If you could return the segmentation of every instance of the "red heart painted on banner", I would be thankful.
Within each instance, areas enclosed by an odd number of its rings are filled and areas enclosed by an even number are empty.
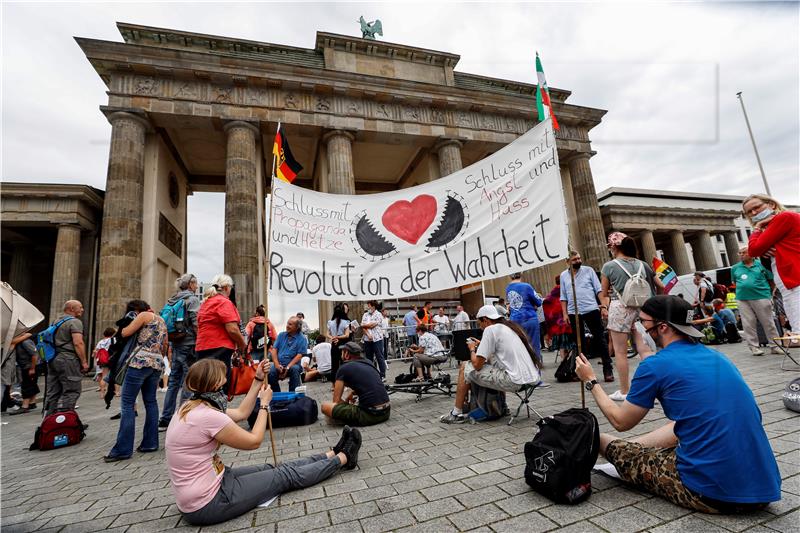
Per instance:
[[[387,208],[382,217],[382,223],[387,230],[410,244],[416,244],[421,236],[432,224],[436,215],[437,207],[437,200],[431,195],[420,195],[410,202],[405,200],[396,201]]]

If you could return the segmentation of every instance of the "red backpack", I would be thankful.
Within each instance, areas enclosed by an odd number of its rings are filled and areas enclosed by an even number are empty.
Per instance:
[[[75,410],[68,410],[54,413],[45,417],[36,432],[34,437],[34,441],[28,449],[33,450],[38,449],[42,451],[78,444],[85,436],[84,426]]]

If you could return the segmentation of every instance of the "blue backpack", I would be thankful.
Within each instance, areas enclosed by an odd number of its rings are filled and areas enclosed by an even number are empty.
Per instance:
[[[180,341],[185,337],[187,332],[186,299],[181,299],[172,304],[166,304],[160,312],[160,316],[164,321],[166,325],[169,341]]]
[[[56,351],[57,347],[55,343],[55,336],[57,331],[63,323],[74,318],[75,317],[64,317],[51,325],[46,329],[37,335],[37,351],[41,360],[48,363],[56,356]]]

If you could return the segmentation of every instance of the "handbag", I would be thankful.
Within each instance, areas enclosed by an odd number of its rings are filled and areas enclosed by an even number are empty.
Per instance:
[[[230,401],[234,396],[245,394],[249,391],[251,387],[256,374],[256,366],[249,355],[243,356],[236,354],[231,361],[231,376],[230,383],[228,387],[228,400]]]

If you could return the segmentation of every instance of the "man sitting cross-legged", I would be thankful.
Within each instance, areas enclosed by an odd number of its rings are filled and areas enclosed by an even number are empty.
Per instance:
[[[268,376],[268,382],[273,392],[280,392],[280,386],[279,381],[289,377],[289,391],[293,391],[300,385],[302,368],[300,364],[302,357],[306,355],[308,347],[308,341],[301,331],[301,321],[296,316],[292,316],[287,320],[286,331],[280,333],[270,351],[272,363]]]
[[[541,365],[527,339],[527,335],[520,326],[502,317],[492,304],[480,308],[476,316],[480,327],[483,331],[482,340],[472,339],[467,342],[471,355],[470,360],[462,363],[459,374],[456,396],[455,406],[449,414],[440,417],[441,422],[449,424],[467,422],[468,416],[462,411],[471,382],[485,388],[508,392],[517,392],[525,385],[539,383]]]
[[[752,392],[733,363],[721,354],[695,341],[703,334],[691,326],[693,307],[681,297],[661,295],[648,299],[641,308],[639,320],[661,351],[651,355],[640,351],[643,358],[633,378],[630,390],[624,402],[617,404],[598,386],[592,365],[581,355],[577,362],[576,372],[594,397],[600,409],[617,431],[631,430],[641,421],[658,400],[671,421],[664,426],[633,441],[627,441],[605,434],[600,434],[600,453],[615,467],[623,480],[639,488],[663,497],[675,504],[705,513],[737,513],[759,509],[780,498],[780,473],[762,424],[762,417]]]
[[[413,381],[418,382],[424,381],[424,374],[430,374],[430,365],[437,364],[447,361],[446,351],[438,337],[429,331],[427,326],[423,324],[418,324],[416,330],[416,334],[418,337],[418,345],[412,345],[408,348],[407,357],[413,357],[413,363],[417,376]]]
[[[389,396],[377,370],[371,362],[363,357],[363,349],[358,343],[350,341],[341,347],[342,364],[336,375],[332,402],[323,402],[321,409],[324,414],[338,422],[355,426],[363,426],[374,425],[388,420],[390,415],[390,407]],[[351,391],[347,398],[343,398],[345,387],[349,387]]]

